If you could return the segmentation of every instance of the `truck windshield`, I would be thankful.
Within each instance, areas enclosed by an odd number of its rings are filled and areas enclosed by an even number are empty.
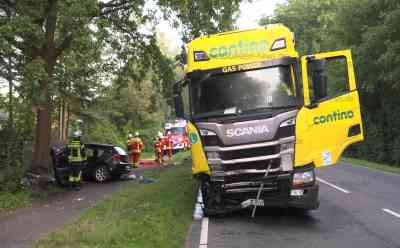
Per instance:
[[[212,76],[201,81],[195,82],[191,85],[192,108],[194,118],[211,117],[250,113],[261,110],[264,111],[288,108],[298,106],[293,82],[292,80],[290,66],[279,66],[249,71]]]

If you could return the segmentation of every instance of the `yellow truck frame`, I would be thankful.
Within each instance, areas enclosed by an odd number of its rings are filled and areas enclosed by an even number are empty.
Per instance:
[[[349,50],[329,52],[300,57],[295,48],[294,34],[281,23],[250,30],[240,30],[199,37],[187,44],[187,64],[185,72],[185,78],[174,86],[176,114],[189,120],[188,128],[192,151],[192,172],[201,182],[206,214],[210,215],[252,206],[272,206],[295,207],[306,209],[315,209],[319,207],[318,194],[318,186],[315,180],[314,168],[336,164],[343,152],[349,145],[363,140],[363,131],[359,100],[351,53]],[[291,98],[295,98],[298,104],[295,108],[288,108],[286,112],[281,110],[266,117],[261,115],[271,110],[266,108],[257,115],[247,116],[235,107],[224,109],[221,117],[199,118],[197,106],[206,106],[207,102],[217,102],[210,92],[207,97],[203,97],[208,88],[201,88],[203,84],[207,84],[209,88],[216,87],[231,78],[254,74],[270,68],[285,68],[290,76],[289,83],[285,84]],[[274,105],[273,93],[266,93],[265,98],[269,105]],[[279,151],[274,154],[261,154],[273,146]],[[277,135],[285,130],[289,137]],[[226,96],[220,91],[220,98]],[[266,79],[265,84],[273,84]],[[241,95],[237,95],[236,99],[241,99]]]

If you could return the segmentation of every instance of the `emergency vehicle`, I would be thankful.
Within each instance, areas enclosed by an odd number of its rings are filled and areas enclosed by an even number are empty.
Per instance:
[[[189,142],[187,128],[187,121],[183,119],[178,119],[165,123],[164,134],[166,137],[169,133],[172,142],[173,148],[174,153],[175,153],[179,151],[188,149],[190,147]]]

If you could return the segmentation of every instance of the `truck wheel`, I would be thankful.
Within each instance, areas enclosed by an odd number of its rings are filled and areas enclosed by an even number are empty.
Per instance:
[[[109,179],[110,178],[110,174],[108,170],[105,165],[101,165],[97,167],[96,168],[93,172],[93,177],[95,181],[99,183],[103,183]]]
[[[205,216],[209,217],[213,217],[217,215],[218,213],[217,208],[218,210],[218,202],[216,193],[214,187],[213,187],[207,182],[203,182],[201,187],[203,202],[203,211]]]

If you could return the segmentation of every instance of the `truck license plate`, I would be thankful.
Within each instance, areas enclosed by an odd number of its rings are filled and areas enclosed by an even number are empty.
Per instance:
[[[259,200],[255,199],[249,199],[241,203],[242,207],[245,208],[249,207],[250,206],[264,206],[264,200],[260,199]]]

